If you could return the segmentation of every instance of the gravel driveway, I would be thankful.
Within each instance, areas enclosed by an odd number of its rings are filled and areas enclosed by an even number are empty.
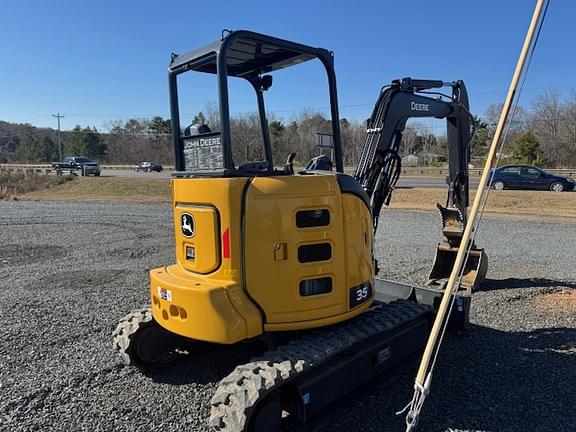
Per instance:
[[[119,319],[131,309],[147,303],[147,269],[174,261],[171,208],[167,205],[81,204],[53,204],[0,201],[0,431],[205,431],[209,400],[218,380],[229,372],[235,363],[249,359],[251,349],[216,349],[205,355],[184,356],[169,368],[146,375],[122,366],[112,350],[111,333]],[[485,218],[479,232],[478,243],[487,249],[491,262],[486,288],[474,295],[470,331],[460,335],[450,334],[444,344],[429,398],[422,414],[420,431],[571,431],[576,430],[576,312],[574,308],[576,285],[576,222]],[[415,372],[413,368],[386,380],[381,378],[328,408],[302,430],[311,431],[403,431],[403,419],[393,414],[409,401]],[[377,250],[384,277],[418,283],[426,278],[440,233],[439,218],[429,213],[391,212],[381,218]]]

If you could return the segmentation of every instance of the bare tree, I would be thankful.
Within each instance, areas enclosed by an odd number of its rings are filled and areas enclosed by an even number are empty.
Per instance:
[[[354,119],[350,121],[346,120],[341,122],[341,129],[343,152],[344,164],[348,166],[355,165],[359,158],[361,150],[365,140],[366,129],[364,124]]]
[[[264,159],[264,151],[263,142],[258,114],[253,113],[236,116],[230,119],[231,139],[233,158],[236,166],[247,162],[251,162]]]
[[[537,136],[546,160],[550,164],[556,166],[564,166],[571,156],[571,147],[565,129],[565,125],[564,112],[566,107],[561,102],[559,93],[555,91],[548,91],[543,95],[538,97],[533,105],[532,115],[530,121],[530,128],[534,131]]]
[[[418,129],[414,126],[407,126],[404,131],[402,135],[402,139],[399,151],[400,156],[405,156],[416,153],[418,149],[419,139]]]
[[[562,132],[563,140],[568,157],[565,163],[571,166],[576,166],[576,90],[573,90],[571,96],[564,105],[563,116],[563,125]]]
[[[509,124],[509,137],[513,140],[518,135],[525,131],[529,120],[529,116],[525,109],[518,105],[513,112]],[[487,128],[490,133],[490,137],[492,137],[494,133],[500,117],[503,106],[503,104],[494,104],[488,107],[483,120],[485,121]]]

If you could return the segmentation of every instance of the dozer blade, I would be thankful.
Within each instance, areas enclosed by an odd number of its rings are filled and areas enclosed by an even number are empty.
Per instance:
[[[457,208],[446,208],[437,204],[442,220],[443,227],[442,231],[444,239],[437,246],[435,258],[429,278],[428,285],[437,286],[444,288],[452,271],[465,226],[465,218],[463,212]],[[460,285],[460,289],[470,293],[476,289],[484,280],[486,275],[488,264],[488,258],[484,250],[478,247],[473,243],[470,253],[465,265]]]

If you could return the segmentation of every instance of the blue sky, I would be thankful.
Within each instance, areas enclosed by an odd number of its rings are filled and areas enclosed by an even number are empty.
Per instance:
[[[3,2],[0,32],[0,120],[55,127],[51,113],[64,113],[63,126],[66,130],[77,124],[103,127],[108,121],[133,117],[168,116],[167,66],[170,52],[181,53],[217,39],[224,28],[247,29],[330,49],[335,52],[341,116],[362,120],[368,116],[380,88],[392,79],[405,76],[446,80],[463,79],[469,88],[472,112],[481,115],[489,105],[503,101],[533,9],[534,1],[393,1],[360,1],[350,2],[293,0],[289,2],[231,1],[193,2],[111,1],[31,0]],[[576,1],[552,0],[549,11],[521,101],[528,108],[535,97],[549,89],[555,89],[567,98],[576,87],[575,25]],[[287,119],[305,107],[322,109],[327,106],[325,83],[319,69],[311,65],[278,76],[269,95],[269,110]],[[193,113],[208,101],[208,90],[203,77],[194,93],[190,93],[183,111]],[[246,112],[254,109],[253,102],[240,91],[232,100],[232,112]]]

